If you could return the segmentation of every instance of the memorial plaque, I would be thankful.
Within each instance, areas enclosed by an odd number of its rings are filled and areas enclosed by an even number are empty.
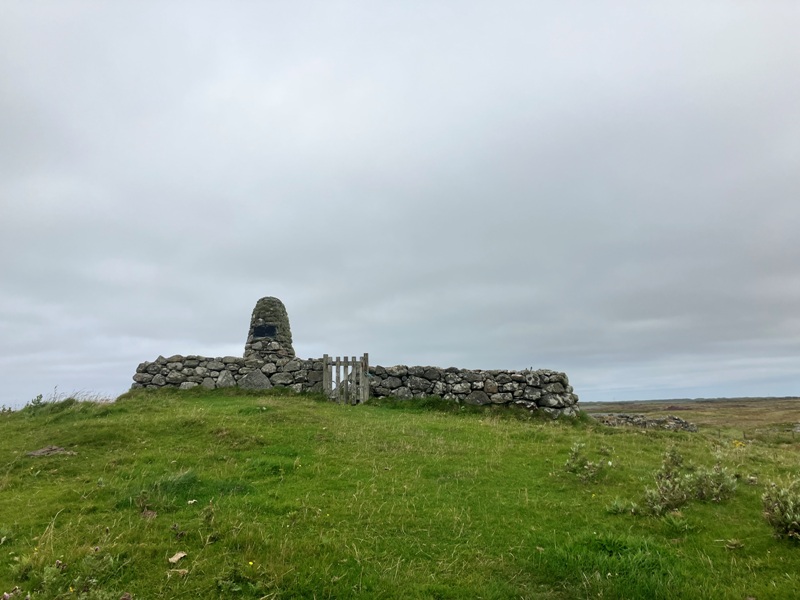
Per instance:
[[[277,327],[274,325],[268,325],[260,325],[253,328],[253,338],[274,338],[277,334]]]

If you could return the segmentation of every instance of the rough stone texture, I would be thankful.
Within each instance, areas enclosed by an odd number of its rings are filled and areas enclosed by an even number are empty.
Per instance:
[[[267,389],[274,386],[284,386],[295,391],[322,392],[323,359],[300,359],[295,356],[286,308],[278,299],[268,297],[259,300],[253,312],[243,357],[212,357],[174,355],[168,358],[160,356],[154,361],[140,363],[134,375],[132,388],[157,388],[162,386],[190,389],[199,386],[210,389],[239,386],[245,389]],[[548,370],[470,370],[448,367],[394,365],[388,367],[372,365],[369,369],[369,384],[371,397],[391,397],[399,401],[432,394],[453,402],[477,405],[496,404],[543,411],[554,417],[576,415],[578,398],[564,373]],[[618,421],[647,427],[656,425],[641,425],[637,418],[625,419],[618,416]]]
[[[225,370],[220,373],[220,374],[216,381],[216,386],[219,388],[233,387],[236,383],[233,377],[229,371]]]
[[[266,389],[273,387],[268,377],[260,370],[255,370],[243,376],[239,381],[238,385],[240,388],[253,390]]]

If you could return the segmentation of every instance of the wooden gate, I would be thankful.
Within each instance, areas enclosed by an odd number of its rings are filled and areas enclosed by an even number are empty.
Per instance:
[[[326,353],[323,357],[323,391],[327,397],[339,403],[354,404],[359,404],[367,401],[370,393],[368,374],[368,354],[366,353],[359,359],[355,357],[331,358]]]

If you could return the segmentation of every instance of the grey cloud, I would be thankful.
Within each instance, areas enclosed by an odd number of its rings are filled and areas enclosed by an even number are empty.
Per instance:
[[[599,2],[576,11],[570,3],[414,3],[390,7],[357,2],[182,4],[41,2],[4,5],[0,28],[0,373],[8,388],[0,403],[24,401],[54,384],[122,392],[136,363],[165,352],[239,353],[252,304],[262,295],[279,295],[289,308],[298,353],[371,353],[374,361],[485,367],[549,367],[566,370],[585,398],[735,394],[740,390],[796,393],[798,244],[793,239],[800,218],[797,155],[800,126],[800,48],[795,38],[800,12],[794,3],[674,3],[662,6]]]

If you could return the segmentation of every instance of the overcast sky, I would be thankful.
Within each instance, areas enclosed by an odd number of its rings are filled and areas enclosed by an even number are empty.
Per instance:
[[[20,406],[38,394],[81,392],[113,397],[127,390],[137,364],[163,354],[242,355],[252,307],[261,296],[279,296],[287,306],[297,354],[302,357],[370,352],[371,364],[411,364],[481,368],[548,368],[565,371],[583,401],[689,397],[800,395],[800,2],[789,1],[455,1],[185,2],[0,0],[0,405]]]

